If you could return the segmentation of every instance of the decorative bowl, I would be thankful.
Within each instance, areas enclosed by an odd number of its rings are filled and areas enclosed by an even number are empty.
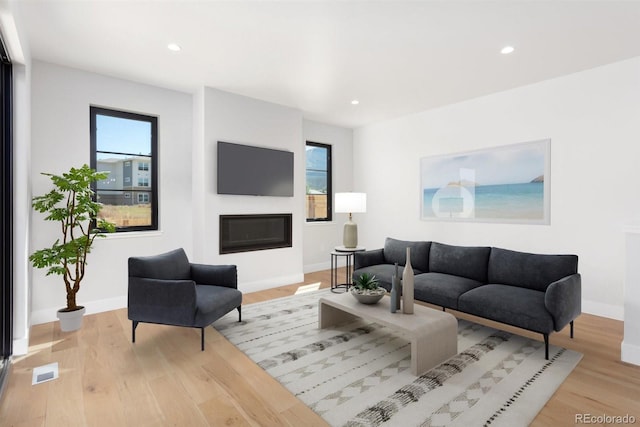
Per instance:
[[[351,287],[350,292],[353,297],[359,302],[363,304],[375,304],[379,302],[382,297],[386,294],[386,290],[384,288],[380,287],[374,290],[367,290],[363,291],[355,287]]]

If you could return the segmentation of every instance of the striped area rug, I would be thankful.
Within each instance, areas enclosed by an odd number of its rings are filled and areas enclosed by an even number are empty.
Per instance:
[[[232,313],[214,323],[214,327],[242,351],[331,425],[360,427],[369,426],[524,426],[529,424],[580,360],[581,354],[567,349],[551,346],[549,360],[544,360],[544,343],[462,320],[458,321],[458,354],[418,378],[410,373],[410,342],[380,324],[358,321],[330,329],[318,330],[318,299],[329,291],[319,290],[289,297],[243,306],[243,322],[237,322],[237,314]]]

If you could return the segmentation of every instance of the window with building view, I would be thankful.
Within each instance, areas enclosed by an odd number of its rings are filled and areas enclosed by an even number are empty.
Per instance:
[[[118,231],[158,230],[158,201],[157,156],[157,118],[150,116],[96,107],[90,107],[91,141],[91,167],[102,172],[108,172],[108,178],[97,183],[95,190],[97,201],[103,204],[100,214],[105,219],[116,224]]]
[[[306,146],[306,217],[308,222],[317,221],[331,221],[332,217],[331,162],[331,145],[312,142],[307,141]]]

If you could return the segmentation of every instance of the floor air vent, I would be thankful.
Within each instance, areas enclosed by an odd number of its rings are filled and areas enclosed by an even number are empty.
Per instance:
[[[38,384],[52,380],[57,379],[59,371],[57,362],[54,363],[34,368],[33,372],[32,385]]]

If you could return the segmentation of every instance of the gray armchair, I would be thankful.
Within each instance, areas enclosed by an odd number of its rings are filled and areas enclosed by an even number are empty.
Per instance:
[[[145,257],[130,257],[128,261],[128,317],[132,322],[132,342],[135,343],[135,332],[139,322],[201,328],[201,349],[204,350],[204,328],[234,309],[238,310],[240,322],[241,314],[242,293],[237,289],[237,271],[235,265],[207,265],[190,263],[183,249],[179,249],[163,254]]]

